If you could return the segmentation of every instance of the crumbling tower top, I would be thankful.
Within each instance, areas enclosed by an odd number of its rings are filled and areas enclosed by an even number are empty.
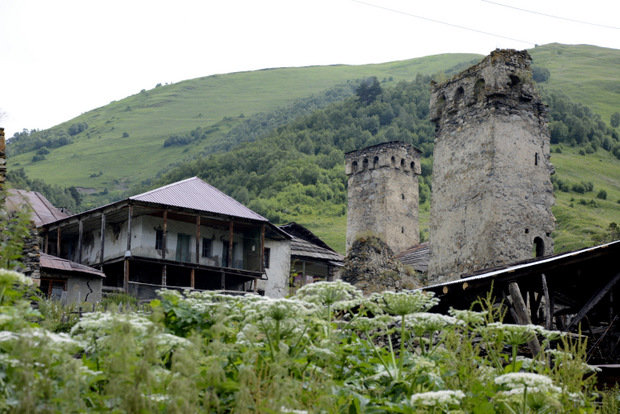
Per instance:
[[[393,251],[397,253],[419,243],[418,206],[418,176],[421,172],[420,159],[420,151],[407,143],[395,141],[380,144],[347,153],[345,157],[345,171],[348,177],[347,248],[347,252],[355,240],[361,236],[372,234],[382,239]]]

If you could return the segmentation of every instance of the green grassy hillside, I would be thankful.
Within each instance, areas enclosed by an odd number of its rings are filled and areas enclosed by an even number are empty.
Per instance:
[[[9,159],[10,167],[23,167],[29,177],[44,177],[48,183],[80,187],[88,195],[85,205],[97,205],[106,199],[107,194],[97,197],[92,194],[104,191],[122,191],[154,175],[169,165],[191,158],[202,150],[202,146],[178,147],[162,147],[165,139],[174,134],[184,134],[198,127],[208,128],[219,123],[219,129],[212,139],[220,137],[241,120],[240,115],[248,116],[257,113],[270,111],[349,80],[375,76],[396,81],[414,78],[418,73],[431,74],[480,58],[473,54],[451,54],[433,56],[405,61],[363,66],[325,66],[275,69],[210,76],[158,87],[137,94],[88,112],[55,128],[66,129],[76,122],[86,122],[89,128],[76,136],[72,144],[52,149],[43,161],[32,162],[35,150]]]

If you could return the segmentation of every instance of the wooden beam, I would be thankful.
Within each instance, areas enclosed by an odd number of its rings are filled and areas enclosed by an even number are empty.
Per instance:
[[[229,252],[228,256],[227,267],[232,268],[233,258],[233,249],[234,243],[233,245],[234,230],[234,226],[232,221],[230,221],[229,226]]]
[[[163,224],[162,245],[162,259],[166,259],[167,241],[167,220],[168,210],[164,210],[163,215]]]
[[[101,233],[100,244],[101,242],[100,251],[100,262],[103,263],[104,261],[104,253],[105,239],[106,217],[105,213],[102,213],[101,220]],[[100,265],[100,270],[103,270],[103,264]]]
[[[78,249],[77,261],[78,263],[82,263],[82,253],[83,233],[83,222],[81,218],[80,217],[78,224],[78,244],[77,251]]]
[[[201,219],[199,215],[197,215],[196,218],[196,243],[195,250],[196,254],[195,261],[196,263],[200,263],[200,248],[201,234],[200,229],[201,223]],[[193,289],[193,285],[192,283],[192,287]]]
[[[517,282],[511,282],[508,286],[510,295],[512,299],[514,308],[518,319],[518,324],[523,325],[527,325],[531,323],[528,312],[519,287]],[[541,352],[541,348],[537,338],[535,337],[527,343],[534,358]]]
[[[588,312],[595,306],[596,306],[599,302],[611,289],[620,279],[620,271],[600,290],[599,290],[591,297],[577,314],[571,320],[565,329],[568,331],[579,323]]]
[[[57,229],[57,249],[56,253],[57,257],[61,257],[61,228],[60,225]]]
[[[129,259],[125,257],[124,264],[124,273],[123,288],[125,292],[125,293],[129,293],[128,288],[129,290]]]
[[[260,250],[260,259],[259,257],[260,263],[259,268],[261,272],[264,272],[265,268],[264,269],[265,256],[264,258],[265,250],[265,237],[266,227],[264,223],[261,227],[261,231]]]
[[[48,250],[49,236],[49,231],[47,231],[45,232],[44,253],[48,254]]]
[[[195,268],[192,268],[190,272],[190,286],[193,290],[195,287]]]
[[[543,292],[545,299],[545,327],[548,331],[552,329],[553,315],[553,300],[550,296],[547,281],[544,272],[541,276],[542,282]]]
[[[162,286],[167,286],[167,266],[165,263],[162,268]]]
[[[134,205],[129,205],[128,212],[128,221],[127,238],[127,242],[126,249],[129,253],[131,250],[132,228],[132,226],[133,206]]]

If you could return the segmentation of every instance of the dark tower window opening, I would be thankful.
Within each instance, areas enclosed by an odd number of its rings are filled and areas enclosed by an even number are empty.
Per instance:
[[[536,237],[534,240],[533,255],[535,257],[543,257],[544,255],[544,242],[540,237]]]
[[[535,165],[538,165],[538,160],[539,156],[538,153],[535,153]]]
[[[357,170],[358,165],[357,161],[353,161],[352,164],[352,169],[355,173]]]
[[[401,163],[400,164],[403,169],[405,166],[405,160],[403,159],[401,159]]]
[[[411,170],[414,171],[415,171],[415,162],[411,162],[410,165]]]
[[[366,158],[364,158],[363,163],[363,168],[366,169],[368,168],[368,159]]]
[[[456,92],[455,95],[454,100],[454,104],[457,105],[463,100],[464,96],[464,91],[463,87],[459,87]]]
[[[404,233],[405,231],[404,227],[401,227],[401,233],[405,234]]]
[[[405,200],[405,195],[403,194],[401,194],[402,200]]]
[[[514,75],[509,75],[510,81],[509,86],[512,88],[516,87],[520,82],[520,80],[518,76]]]
[[[377,156],[375,156],[373,160],[373,167],[377,167],[379,162],[379,157]]]
[[[475,84],[474,89],[474,95],[476,100],[478,100],[481,98],[485,88],[485,80],[483,79],[478,79]]]

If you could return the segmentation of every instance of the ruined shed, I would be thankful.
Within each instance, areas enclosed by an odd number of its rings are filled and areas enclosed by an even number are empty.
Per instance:
[[[507,316],[509,322],[523,323],[522,316],[532,323],[542,325],[549,329],[578,333],[580,328],[582,334],[588,336],[588,361],[593,364],[607,364],[620,362],[620,321],[617,314],[620,309],[620,261],[620,240],[611,243],[542,258],[531,259],[510,265],[464,275],[461,279],[428,286],[424,290],[434,292],[441,301],[433,312],[446,313],[449,308],[468,309],[478,298],[485,297],[490,290],[498,303],[503,302],[511,309]],[[525,314],[521,314],[515,302],[515,296],[521,296],[525,305]]]

